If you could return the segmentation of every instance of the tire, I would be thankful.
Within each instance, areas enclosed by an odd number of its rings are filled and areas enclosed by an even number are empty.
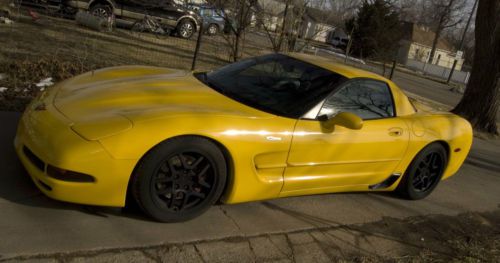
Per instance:
[[[210,24],[207,29],[207,31],[208,35],[213,36],[218,34],[219,33],[219,29],[218,25],[214,24]]]
[[[140,162],[131,179],[131,188],[132,194],[138,205],[148,215],[159,222],[178,222],[188,220],[200,215],[212,206],[220,197],[226,184],[227,172],[226,162],[224,156],[216,144],[205,138],[190,136],[184,136],[168,140],[154,147]]]
[[[196,27],[194,23],[194,22],[189,19],[184,19],[180,21],[176,28],[177,35],[181,37],[182,38],[187,39],[191,38],[196,31]]]
[[[402,197],[412,200],[419,200],[428,196],[436,187],[440,181],[447,165],[447,153],[444,147],[438,143],[434,143],[427,146],[418,153],[408,168],[396,190]]]
[[[112,10],[113,10],[111,6],[110,5],[96,4],[95,4],[89,10],[92,15],[103,18],[109,18],[112,14],[113,13]]]

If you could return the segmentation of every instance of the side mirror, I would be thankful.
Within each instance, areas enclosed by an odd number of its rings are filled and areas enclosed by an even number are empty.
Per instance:
[[[363,125],[363,121],[360,117],[355,114],[348,112],[341,112],[336,115],[330,118],[327,117],[329,116],[323,115],[319,116],[318,118],[322,123],[324,127],[328,129],[332,129],[335,125],[337,125],[350,129],[357,130],[361,129]]]

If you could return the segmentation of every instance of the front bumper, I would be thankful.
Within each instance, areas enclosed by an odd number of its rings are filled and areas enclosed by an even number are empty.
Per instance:
[[[52,106],[47,106],[46,110],[34,111],[31,104],[20,120],[14,144],[18,156],[37,187],[46,195],[57,200],[90,205],[115,206],[124,206],[128,182],[137,160],[121,160],[113,158],[97,141],[88,141],[82,138],[71,130],[71,122],[62,115]],[[59,168],[92,176],[95,180],[91,182],[75,182],[68,180],[57,179],[47,173],[47,169],[49,165]]]

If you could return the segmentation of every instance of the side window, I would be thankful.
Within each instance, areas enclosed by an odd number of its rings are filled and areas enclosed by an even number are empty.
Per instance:
[[[355,114],[365,120],[385,118],[394,116],[394,106],[390,90],[386,83],[380,81],[370,80],[358,80],[354,81],[348,82],[326,100],[319,114],[320,115],[324,115],[333,116],[341,112],[350,112]]]

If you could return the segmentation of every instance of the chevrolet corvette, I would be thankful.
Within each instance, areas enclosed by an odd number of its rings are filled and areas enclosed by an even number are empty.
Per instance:
[[[184,221],[200,215],[216,202],[229,204],[282,197],[354,191],[394,191],[404,198],[415,200],[428,196],[440,181],[454,175],[465,160],[472,143],[472,126],[460,117],[447,112],[422,111],[393,82],[378,75],[336,63],[324,58],[294,53],[288,54],[271,54],[247,59],[207,72],[191,72],[156,67],[126,66],[107,68],[83,74],[59,83],[45,91],[28,106],[20,121],[14,143],[18,156],[37,187],[45,194],[54,199],[81,204],[122,207],[132,201],[153,219],[164,222]]]

